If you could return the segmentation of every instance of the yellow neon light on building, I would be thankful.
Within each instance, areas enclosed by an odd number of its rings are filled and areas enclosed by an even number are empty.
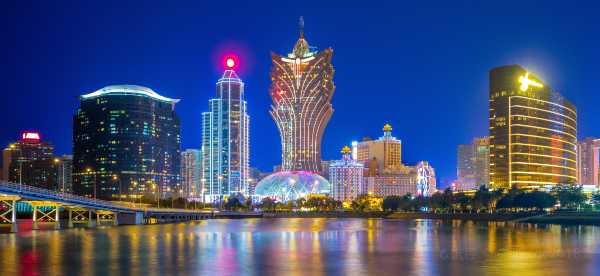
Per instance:
[[[537,138],[542,139],[546,139],[560,142],[569,144],[575,147],[576,147],[576,144],[571,142],[555,138],[549,137],[540,136],[536,135],[526,134],[511,134],[511,136],[523,136]]]
[[[551,149],[558,150],[571,153],[573,154],[577,154],[573,151],[564,149],[550,146],[546,146],[534,144],[524,143],[512,143],[512,145],[532,146],[534,147],[547,148]]]
[[[539,88],[543,87],[543,84],[540,83],[535,81],[536,80],[529,79],[529,73],[527,72],[524,76],[520,76],[519,78],[519,82],[521,85],[520,87],[521,91],[526,91],[529,87],[530,86],[539,87]]]
[[[568,169],[574,171],[576,171],[576,169],[571,167],[563,166],[559,165],[555,165],[539,163],[523,162],[521,162],[513,161],[512,164],[513,164],[532,165],[550,167],[554,167]]]
[[[516,96],[511,96],[511,98],[520,98],[528,100],[533,100],[556,106],[566,109],[570,111],[575,114],[577,112],[568,107],[557,103],[552,102],[539,99],[527,97],[522,96],[518,96],[514,95]]]
[[[540,175],[555,176],[572,178],[573,179],[578,179],[574,176],[566,175],[562,174],[544,173],[540,172],[522,171],[512,171],[513,174],[523,174]]]
[[[514,126],[525,127],[532,128],[545,130],[562,133],[566,135],[570,136],[575,139],[577,139],[576,136],[573,135],[567,132],[562,131],[549,128],[547,128],[535,126],[520,124],[513,124],[510,126]]]
[[[553,120],[541,118],[540,117],[530,116],[526,115],[512,114],[511,117],[521,117],[533,119],[545,121],[561,125],[572,129],[576,131],[576,128],[570,125],[566,124],[565,123]]]
[[[550,155],[539,154],[525,153],[512,153],[512,152],[509,154],[514,155],[522,155],[533,156],[540,157],[555,158],[569,161],[575,163],[577,162],[573,159],[556,156]]]

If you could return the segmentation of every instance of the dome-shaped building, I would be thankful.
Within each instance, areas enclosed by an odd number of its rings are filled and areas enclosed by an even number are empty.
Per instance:
[[[283,202],[300,198],[305,197],[311,194],[329,194],[331,190],[331,185],[326,179],[316,173],[303,171],[285,171],[272,174],[260,181],[256,186],[255,195],[260,198],[269,197]]]

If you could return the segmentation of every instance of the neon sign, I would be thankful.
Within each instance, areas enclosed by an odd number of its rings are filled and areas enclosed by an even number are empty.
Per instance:
[[[520,76],[519,78],[520,88],[521,91],[526,91],[529,87],[530,86],[539,87],[539,88],[543,87],[543,84],[540,83],[535,81],[536,80],[529,79],[529,73],[527,72],[524,76]]]
[[[37,132],[23,132],[22,135],[22,140],[25,141],[31,141],[36,142],[40,140],[40,134]]]

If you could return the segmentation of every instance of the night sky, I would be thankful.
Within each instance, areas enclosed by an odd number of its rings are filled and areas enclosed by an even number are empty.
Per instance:
[[[136,84],[150,87],[164,96],[183,99],[176,107],[182,122],[182,149],[201,147],[201,112],[207,110],[208,100],[215,95],[215,84],[223,69],[221,58],[224,54],[236,53],[240,61],[239,75],[246,82],[246,98],[251,118],[251,165],[267,171],[280,162],[280,138],[275,124],[268,113],[271,101],[268,93],[271,51],[283,54],[289,53],[298,37],[298,16],[304,15],[306,37],[310,45],[323,49],[332,46],[336,89],[333,99],[334,114],[325,132],[322,145],[323,159],[338,159],[340,147],[365,136],[378,137],[385,122],[394,126],[393,134],[403,142],[403,161],[411,165],[420,160],[428,160],[437,169],[438,179],[445,184],[456,176],[456,145],[470,142],[473,137],[488,135],[488,71],[495,66],[520,63],[577,105],[579,116],[579,137],[600,136],[600,6],[598,1],[362,1],[360,6],[345,1],[309,1],[246,1],[239,3],[232,1],[189,1],[138,1],[10,1],[3,3],[2,24],[2,98],[0,140],[2,146],[17,139],[22,129],[40,130],[44,139],[54,143],[58,154],[71,152],[72,115],[79,104],[77,96],[114,84]]]

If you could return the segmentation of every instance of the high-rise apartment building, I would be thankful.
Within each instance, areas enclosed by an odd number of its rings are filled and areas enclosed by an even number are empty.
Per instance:
[[[181,187],[182,189],[181,196],[185,198],[192,199],[200,198],[202,195],[202,159],[201,150],[195,149],[188,149],[181,152],[181,177],[182,183]]]
[[[577,113],[574,105],[535,76],[517,64],[495,68],[490,71],[489,112],[490,164],[490,185],[495,188],[509,188],[514,185],[524,188],[532,188],[564,184],[575,184],[577,179],[576,164]]]
[[[57,191],[72,193],[72,181],[73,159],[73,155],[62,155],[64,156],[54,158],[54,162],[57,163]]]
[[[52,144],[41,140],[41,135],[37,132],[26,131],[21,134],[21,139],[8,145],[3,151],[3,180],[15,183],[19,183],[53,190],[57,188],[57,163],[53,155],[54,148]]]
[[[356,198],[360,195],[366,193],[366,190],[363,184],[363,180],[364,164],[352,159],[350,147],[345,146],[341,152],[343,156],[341,160],[334,161],[329,164],[329,181],[331,185],[331,195],[334,199],[342,201],[348,201]]]
[[[180,189],[180,122],[174,106],[179,100],[167,98],[146,87],[131,85],[115,85],[106,87],[80,97],[80,106],[74,115],[73,144],[73,190],[76,194],[108,200],[140,198],[143,194],[159,197],[169,197]]]
[[[578,184],[590,185],[594,185],[600,188],[600,139],[588,137],[588,138],[578,142],[577,152],[578,152],[577,166],[578,176]]]
[[[458,184],[461,190],[477,189],[480,186],[489,186],[489,138],[484,137],[482,138],[474,138],[471,144],[467,144],[459,145],[457,149],[457,172]]]
[[[208,202],[222,201],[227,196],[240,193],[248,196],[249,162],[249,120],[244,93],[244,83],[233,69],[236,65],[234,59],[227,59],[228,68],[216,84],[216,98],[209,100],[209,111],[202,113],[202,162],[204,190],[204,200]]]

